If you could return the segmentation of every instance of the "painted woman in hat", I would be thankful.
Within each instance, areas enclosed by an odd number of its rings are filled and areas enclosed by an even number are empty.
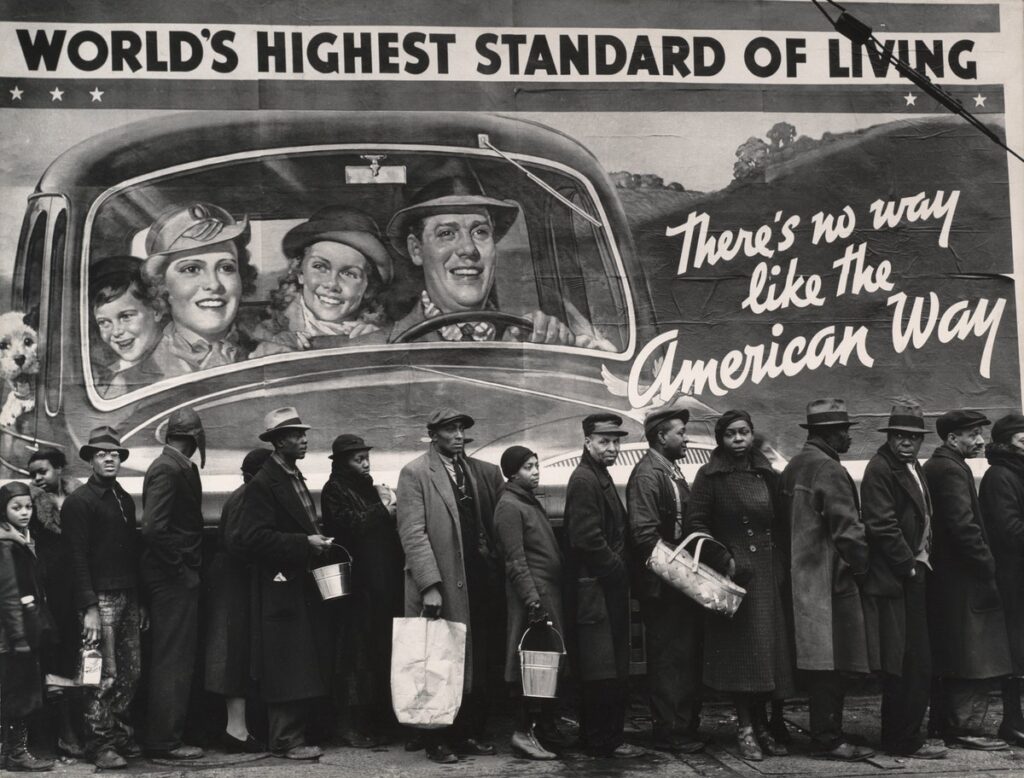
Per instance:
[[[183,206],[174,206],[160,215],[151,227],[146,239],[147,256],[142,270],[156,298],[169,312],[170,318],[152,355],[153,361],[165,378],[238,362],[247,358],[258,343],[237,328],[236,321],[243,294],[251,288],[256,276],[248,251],[249,225],[246,218],[238,221],[224,209],[208,203],[196,202]]]
[[[268,319],[260,323],[254,332],[254,337],[294,349],[309,349],[315,337],[323,338],[332,345],[340,345],[380,330],[384,315],[379,295],[392,279],[392,260],[380,237],[376,223],[370,216],[356,209],[343,206],[328,206],[314,213],[309,220],[291,229],[283,239],[283,249],[288,261],[288,269],[271,296]]]
[[[392,492],[383,485],[375,485],[370,472],[370,447],[359,435],[341,434],[332,442],[332,473],[321,494],[321,510],[325,531],[349,551],[353,559],[353,591],[339,625],[336,655],[336,690],[347,699],[338,699],[339,709],[344,711],[344,736],[351,747],[372,747],[388,741],[387,731],[396,724],[390,703],[391,620],[404,612],[404,555],[396,524],[396,506]]]
[[[764,454],[754,447],[754,427],[749,413],[741,410],[727,411],[714,426],[717,445],[706,464],[697,472],[690,498],[685,533],[704,532],[715,538],[728,552],[716,567],[727,567],[737,583],[748,590],[733,619],[708,612],[705,619],[704,684],[732,695],[737,712],[740,757],[759,762],[766,755],[785,755],[788,750],[771,735],[765,711],[765,702],[783,699],[793,693],[793,648],[785,616],[784,589],[785,570],[783,528],[774,506],[779,478]]]

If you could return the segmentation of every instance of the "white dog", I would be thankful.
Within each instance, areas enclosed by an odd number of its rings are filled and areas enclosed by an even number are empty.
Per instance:
[[[6,398],[0,411],[0,425],[14,428],[21,417],[32,412],[35,406],[34,389],[34,377],[39,373],[38,338],[36,330],[25,321],[27,315],[20,312],[11,312],[0,315],[0,375],[7,391]]]

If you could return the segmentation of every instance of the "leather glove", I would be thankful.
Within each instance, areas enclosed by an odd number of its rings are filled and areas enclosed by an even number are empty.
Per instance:
[[[732,579],[737,585],[746,588],[747,585],[753,577],[754,572],[752,567],[747,564],[737,564],[735,572]]]
[[[550,616],[543,608],[540,602],[532,602],[528,607],[528,621],[530,626],[541,624],[545,624],[550,620]]]
[[[728,575],[729,562],[733,559],[728,550],[721,545],[715,542],[707,541],[703,545],[700,557],[700,562],[722,575]]]

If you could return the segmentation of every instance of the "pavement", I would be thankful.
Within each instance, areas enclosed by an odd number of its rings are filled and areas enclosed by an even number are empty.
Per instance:
[[[789,757],[766,758],[758,764],[740,760],[735,744],[736,722],[729,705],[720,702],[704,706],[701,734],[711,739],[705,752],[697,755],[672,755],[655,751],[633,760],[594,759],[573,751],[554,762],[535,762],[514,757],[508,745],[512,730],[511,715],[497,715],[492,727],[497,756],[468,758],[450,766],[434,765],[420,752],[406,753],[401,742],[378,749],[357,749],[328,745],[320,762],[294,762],[267,756],[233,756],[209,750],[203,759],[185,763],[159,763],[144,759],[135,760],[119,775],[200,778],[301,778],[318,776],[408,778],[443,776],[450,778],[514,778],[528,776],[618,778],[628,776],[651,778],[760,778],[779,775],[785,778],[863,776],[1024,776],[1024,748],[1015,747],[999,752],[980,752],[950,749],[946,759],[925,761],[879,755],[869,761],[850,764],[816,758],[811,754],[807,733],[807,703],[798,701],[786,707],[786,719],[794,738]],[[878,745],[880,697],[873,694],[847,698],[844,728],[850,735],[872,745]],[[632,706],[627,727],[627,739],[641,746],[649,742],[650,721],[640,704]],[[59,764],[50,775],[83,776],[99,772],[92,764]],[[1002,713],[994,696],[985,728],[994,734]]]

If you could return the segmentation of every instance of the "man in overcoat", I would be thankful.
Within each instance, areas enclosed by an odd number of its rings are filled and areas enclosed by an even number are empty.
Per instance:
[[[864,623],[858,579],[863,579],[868,567],[868,547],[855,484],[840,462],[839,455],[849,450],[851,421],[843,399],[814,400],[806,407],[808,438],[802,450],[789,462],[782,476],[782,510],[789,524],[791,539],[791,571],[797,668],[804,671],[808,691],[811,735],[826,757],[848,761],[867,759],[875,753],[869,748],[851,743],[843,735],[842,722],[845,687],[843,673],[865,673],[869,671]]]
[[[583,421],[584,449],[581,461],[571,475],[567,486],[564,524],[568,545],[566,564],[567,620],[574,627],[575,662],[581,685],[581,739],[587,752],[597,756],[635,757],[643,754],[644,750],[623,742],[624,719],[628,698],[629,650],[629,579],[626,542],[627,514],[607,469],[618,457],[621,437],[627,434],[622,428],[622,418],[616,415],[605,413],[587,416]]]
[[[148,468],[143,482],[142,551],[139,575],[148,593],[151,621],[151,647],[148,677],[147,722],[145,747],[149,755],[165,759],[193,759],[203,756],[202,748],[184,744],[182,739],[187,715],[197,648],[202,534],[203,530],[202,487],[198,467],[190,460],[197,450],[205,465],[205,433],[199,416],[191,407],[173,411],[169,418],[164,449]]]
[[[682,531],[690,488],[677,463],[687,451],[686,425],[690,417],[689,410],[669,407],[651,411],[643,422],[649,449],[634,468],[627,483],[628,535],[633,595],[639,599],[645,628],[650,707],[653,720],[653,745],[658,749],[692,754],[703,749],[704,743],[696,737],[700,711],[703,611],[695,602],[658,578],[645,566],[657,542],[662,540],[674,548],[683,540]]]
[[[934,571],[928,589],[928,616],[931,638],[933,673],[939,680],[933,687],[931,726],[949,745],[976,750],[999,750],[1007,747],[1003,741],[985,736],[982,728],[988,706],[988,688],[992,679],[1010,674],[1011,666],[1004,614],[995,576],[995,564],[981,513],[974,476],[966,460],[981,455],[984,446],[983,427],[992,423],[978,411],[954,410],[940,416],[935,425],[941,442],[923,468],[934,505],[931,563]]]
[[[926,743],[920,730],[928,705],[931,671],[927,618],[926,579],[930,570],[931,526],[932,504],[917,457],[926,432],[922,409],[917,405],[896,405],[891,410],[888,425],[880,429],[888,438],[868,463],[861,485],[862,512],[870,550],[870,564],[864,587],[864,606],[871,669],[882,673],[881,746],[890,754],[928,759],[945,757],[947,749]]]
[[[313,700],[328,695],[333,656],[329,612],[318,591],[310,569],[317,566],[317,558],[330,548],[331,540],[322,534],[316,510],[296,461],[306,456],[308,425],[303,424],[294,406],[269,411],[260,440],[271,443],[275,451],[248,484],[243,498],[246,520],[239,529],[238,546],[255,564],[257,584],[256,629],[259,644],[253,648],[253,662],[268,711],[269,745],[274,755],[292,759],[315,759],[323,754],[318,747],[307,743],[306,732]]]
[[[427,428],[431,441],[428,451],[402,468],[397,485],[397,524],[406,559],[405,596],[405,616],[439,617],[467,625],[463,703],[451,729],[430,731],[425,739],[428,759],[442,764],[457,762],[457,755],[494,755],[493,745],[479,741],[486,723],[488,640],[493,611],[503,599],[494,535],[493,513],[503,480],[499,467],[465,455],[465,431],[475,424],[471,416],[447,406],[435,410],[428,419]]]

